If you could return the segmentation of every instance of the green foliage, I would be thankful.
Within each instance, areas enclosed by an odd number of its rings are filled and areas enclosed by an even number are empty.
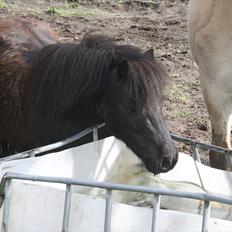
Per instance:
[[[83,17],[94,16],[95,12],[93,11],[86,12],[82,12],[82,11],[79,7],[78,3],[70,3],[66,1],[65,1],[62,7],[57,7],[51,6],[47,11],[47,13],[52,14],[56,14],[60,16],[66,17],[70,17],[74,16],[79,17]]]
[[[8,7],[7,6],[7,5],[5,1],[4,0],[0,0],[0,9]]]
[[[183,89],[183,84],[172,84],[170,87],[170,89],[171,93],[176,94],[174,93],[178,92],[178,90]]]
[[[175,113],[177,114],[174,116],[178,117],[185,118],[191,117],[192,113],[191,115],[191,112],[183,111],[179,111]]]
[[[52,6],[53,7],[49,7],[49,10],[48,8],[47,13],[51,14],[55,14],[62,15],[64,14],[64,9],[62,8],[56,8]]]
[[[184,85],[182,84],[172,84],[170,87],[170,94],[171,92],[170,100],[173,102],[187,104],[189,101],[188,97],[182,93],[183,91],[181,90],[185,89]]]

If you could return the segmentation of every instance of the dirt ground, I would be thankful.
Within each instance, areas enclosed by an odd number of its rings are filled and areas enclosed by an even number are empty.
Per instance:
[[[60,34],[60,41],[78,41],[87,33],[102,33],[107,34],[114,38],[120,43],[125,43],[138,46],[144,50],[154,48],[155,55],[166,68],[170,77],[166,99],[163,110],[168,126],[171,132],[177,134],[203,142],[210,143],[210,130],[208,116],[203,100],[199,85],[197,68],[192,59],[189,49],[187,34],[187,12],[188,0],[117,0],[113,1],[107,0],[60,1],[50,0],[0,0],[0,18],[12,16],[25,17],[30,16],[51,23],[53,28]],[[187,146],[181,145],[181,149],[186,150]]]

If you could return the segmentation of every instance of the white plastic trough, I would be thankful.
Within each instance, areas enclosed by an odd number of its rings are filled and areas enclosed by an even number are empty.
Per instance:
[[[232,174],[230,173],[210,168],[196,162],[189,156],[181,153],[176,167],[171,171],[155,178],[154,176],[145,171],[143,166],[133,153],[121,142],[112,137],[109,138],[57,153],[50,154],[45,156],[14,161],[5,162],[0,165],[0,175],[3,176],[5,172],[10,172],[43,176],[68,177],[137,185],[153,186],[178,190],[195,191],[199,192],[208,191],[227,196],[232,198]],[[9,218],[9,231],[61,231],[65,186],[61,184],[53,184],[23,181],[13,181],[11,192]],[[102,191],[85,187],[73,187],[71,215],[69,227],[70,231],[103,231],[103,225],[105,201],[101,199]],[[200,213],[202,203],[195,200],[184,199],[169,197],[162,197],[161,206],[169,209],[186,211],[181,212],[166,210],[161,210],[159,220],[158,231],[200,231],[202,217],[191,213]],[[126,205],[118,203],[114,203],[113,207],[112,222],[112,231],[149,231],[150,227],[151,209]],[[211,216],[227,219],[228,220],[210,219],[209,231],[231,231],[232,225],[231,219],[232,217],[232,207],[219,204],[213,204],[212,212]],[[135,205],[147,205],[151,204],[149,196],[144,200],[144,195],[121,192],[117,192],[114,196],[115,200],[126,203],[132,203]],[[97,197],[95,200],[93,194]]]
[[[64,191],[44,186],[16,182],[12,184],[11,193],[11,204],[9,215],[9,224],[8,231],[32,232],[41,231],[61,231],[62,223],[64,200]],[[83,232],[90,231],[103,231],[104,225],[104,219],[105,201],[102,199],[97,199],[90,196],[82,195],[77,193],[73,193],[69,226],[69,231]],[[111,228],[111,232],[133,232],[137,231],[141,232],[150,231],[152,214],[152,209],[132,206],[118,203],[114,203],[113,206]],[[175,211],[164,210],[160,210],[159,214],[158,227],[158,232],[189,231],[201,231],[201,216],[194,215]],[[232,222],[218,219],[211,219],[209,223],[209,231],[213,231],[217,232],[222,231],[231,231],[232,226]]]

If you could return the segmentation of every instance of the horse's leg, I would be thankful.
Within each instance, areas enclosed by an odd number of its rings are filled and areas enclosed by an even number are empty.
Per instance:
[[[231,148],[230,139],[232,104],[232,68],[231,64],[232,58],[232,32],[231,28],[232,24],[232,16],[231,11],[232,5],[232,1],[222,0],[218,1],[212,0],[206,0],[202,1],[194,0],[189,0],[189,5],[188,26],[190,47],[194,58],[199,68],[201,86],[204,99],[208,109],[212,130],[212,142],[213,144],[227,148]],[[225,157],[221,154],[210,152],[210,164],[214,167],[222,169],[228,169],[226,164]]]
[[[219,117],[211,117],[212,137],[212,144],[214,144],[218,146],[223,147],[230,149],[231,149],[231,138],[230,140],[231,128],[232,114],[228,112],[224,111],[225,112],[221,112],[221,116]],[[228,166],[225,155],[210,151],[210,165],[213,167],[229,171],[230,169]]]
[[[201,86],[205,102],[207,106],[210,118],[212,134],[212,144],[222,147],[231,149],[231,137],[230,139],[231,134],[232,118],[232,105],[231,98],[230,94],[226,93],[225,89],[221,89],[216,83],[212,82],[212,80],[202,73],[200,73]],[[212,151],[210,151],[210,165],[215,168],[226,170],[230,169],[226,161],[225,155]]]

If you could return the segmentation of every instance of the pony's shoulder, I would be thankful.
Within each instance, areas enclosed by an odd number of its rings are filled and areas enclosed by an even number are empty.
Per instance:
[[[51,29],[50,25],[45,22],[36,19],[30,18],[15,18],[4,18],[0,20],[0,48],[1,56],[0,54],[1,62],[4,62],[3,59],[14,59],[21,63],[24,63],[31,59],[36,54],[44,47],[50,44],[57,43],[57,36],[55,32]]]
[[[55,32],[51,28],[49,24],[45,22],[36,19],[30,18],[3,18],[0,22],[0,38],[1,38],[9,43],[14,44],[20,45],[21,44],[27,44],[28,46],[33,45],[31,46],[43,47],[49,44],[58,42],[57,41],[57,37],[58,37]]]

